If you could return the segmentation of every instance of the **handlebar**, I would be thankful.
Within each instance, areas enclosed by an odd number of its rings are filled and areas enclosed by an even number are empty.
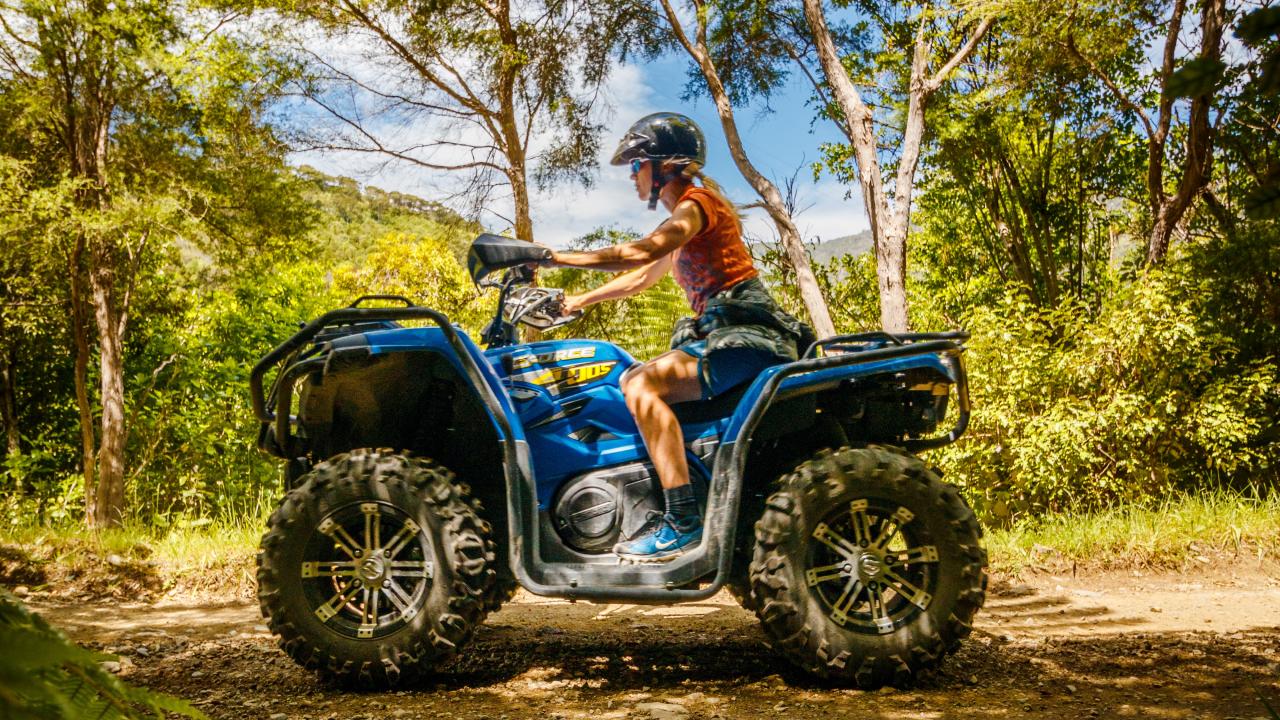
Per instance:
[[[507,321],[513,324],[522,322],[539,330],[546,330],[566,324],[581,317],[582,311],[567,314],[563,313],[564,290],[557,288],[533,287],[521,287],[510,291],[506,299],[507,309],[511,310]]]

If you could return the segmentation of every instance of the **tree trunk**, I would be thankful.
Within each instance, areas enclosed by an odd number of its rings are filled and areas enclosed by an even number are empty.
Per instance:
[[[1146,263],[1153,266],[1161,264],[1167,254],[1173,232],[1176,226],[1176,222],[1173,218],[1171,203],[1167,202],[1160,207],[1156,213],[1151,231],[1148,240]]]
[[[909,331],[908,304],[905,287],[906,271],[906,244],[909,233],[912,194],[926,123],[925,113],[929,100],[955,68],[967,59],[992,25],[993,18],[983,19],[964,45],[951,56],[935,74],[929,75],[931,49],[923,12],[914,42],[908,104],[892,210],[884,188],[872,111],[863,101],[844,68],[827,25],[821,0],[804,0],[804,13],[815,43],[823,75],[844,116],[846,124],[843,129],[854,149],[854,155],[875,247],[883,328],[891,333]]]
[[[0,420],[5,425],[6,447],[6,457],[16,456],[20,451],[20,434],[17,420],[15,395],[16,391],[14,366],[12,350],[7,347],[0,356]]]
[[[786,208],[783,197],[776,185],[757,170],[747,156],[736,126],[736,119],[728,97],[705,53],[707,66],[703,70],[713,94],[732,157],[739,170],[760,197],[777,229],[789,262],[795,272],[798,289],[816,334],[821,338],[837,334],[830,312],[814,273],[800,234]]]
[[[529,199],[528,184],[523,156],[519,158],[519,164],[513,157],[510,178],[513,192],[515,216],[514,229],[515,237],[522,240],[534,241],[534,232]]]
[[[125,402],[124,391],[123,338],[125,320],[124,309],[117,307],[114,272],[107,258],[97,258],[90,273],[90,277],[99,343],[101,386],[102,416],[95,522],[98,527],[118,526],[123,519],[124,505]]]
[[[881,302],[881,319],[883,330],[892,333],[909,333],[908,304],[906,293],[906,251],[907,227],[905,222],[899,223],[896,218],[891,226],[885,229],[882,241],[875,243],[878,283]]]
[[[878,158],[872,112],[865,104],[845,71],[828,29],[820,0],[804,0],[805,15],[814,37],[823,74],[844,115],[846,136],[853,146],[859,181],[872,235],[876,259],[882,326],[887,332],[903,332],[907,330],[907,302],[905,292],[905,232],[890,233],[891,218]]]
[[[498,123],[501,134],[500,146],[508,160],[507,176],[512,189],[514,209],[514,233],[516,238],[528,241],[535,240],[529,200],[526,141],[519,128],[515,98],[517,73],[522,72],[522,65],[508,61],[501,70],[497,88],[498,110]],[[512,22],[513,8],[508,0],[499,0],[494,15],[504,52],[509,57],[519,57],[522,53],[519,43],[519,36]]]
[[[662,1],[670,26],[689,56],[697,63],[715,103],[732,157],[740,172],[763,202],[777,229],[789,263],[795,272],[799,291],[814,330],[818,337],[829,337],[835,334],[835,328],[826,302],[822,294],[799,232],[776,185],[756,169],[748,157],[736,125],[736,117],[730,100],[705,45],[705,16],[700,12],[697,17],[698,28],[696,43],[688,37],[669,0]]]
[[[1196,199],[1208,184],[1211,176],[1215,130],[1210,117],[1216,91],[1212,88],[1192,98],[1188,114],[1185,152],[1177,187],[1172,196],[1166,194],[1163,182],[1166,142],[1174,108],[1173,98],[1163,92],[1156,128],[1152,131],[1148,122],[1149,148],[1148,189],[1153,216],[1153,226],[1148,239],[1146,262],[1151,266],[1162,264],[1166,258],[1172,235]],[[1222,37],[1226,18],[1225,0],[1206,0],[1201,7],[1201,46],[1197,60],[1214,62],[1221,61],[1223,49]],[[1174,59],[1184,3],[1178,2],[1175,7],[1167,39],[1161,79],[1162,90],[1166,88],[1174,72]]]
[[[6,459],[15,459],[20,452],[20,437],[16,409],[16,397],[15,359],[12,344],[8,342],[4,334],[0,332],[0,340],[6,340],[0,348],[0,419],[5,429]],[[20,476],[14,493],[21,496],[23,489]]]
[[[83,279],[81,260],[85,247],[85,239],[82,233],[77,239],[68,263],[71,304],[71,333],[75,346],[74,381],[81,434],[81,461],[84,480],[85,522],[90,526],[97,525],[96,442],[88,384],[88,370],[90,355],[88,332],[87,306],[83,294]]]

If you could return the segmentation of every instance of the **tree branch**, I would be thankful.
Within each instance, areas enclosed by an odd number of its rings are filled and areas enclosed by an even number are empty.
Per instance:
[[[454,170],[473,169],[477,167],[487,167],[505,173],[505,169],[491,162],[481,161],[459,164],[446,164],[432,163],[407,154],[412,148],[397,150],[385,146],[378,138],[368,131],[359,123],[313,96],[305,96],[312,102],[323,109],[336,119],[350,127],[360,136],[369,142],[369,146],[347,145],[328,143],[321,145],[313,144],[309,149],[322,149],[370,153],[380,153],[416,164],[425,168],[437,170]],[[439,144],[454,145],[476,149],[484,148],[489,146],[468,146],[464,144],[441,141]]]
[[[1162,91],[1168,87],[1168,83],[1175,69],[1177,44],[1185,8],[1185,0],[1175,0],[1171,18],[1169,22],[1163,55],[1159,86]],[[1173,99],[1167,92],[1162,92],[1159,107],[1157,134],[1157,140],[1161,142],[1166,138],[1172,121]]]
[[[479,124],[475,117],[480,114],[469,108],[462,109],[426,102],[396,93],[378,89],[359,79],[347,72],[336,67],[313,51],[307,50],[315,62],[332,72],[335,77],[323,78],[327,80],[334,80],[350,84],[363,91],[382,99],[420,109],[425,111],[447,115],[459,120],[464,120]]]
[[[1069,35],[1066,42],[1067,50],[1079,61],[1085,64],[1094,76],[1101,80],[1111,93],[1123,106],[1136,114],[1143,125],[1149,138],[1155,137],[1155,130],[1147,113],[1122,91],[1107,73],[1091,59],[1087,57],[1076,47],[1073,36]]]
[[[936,91],[953,71],[969,57],[994,23],[995,17],[989,17],[983,19],[970,38],[927,82],[927,86],[930,92]]]
[[[356,21],[379,37],[392,51],[429,83],[439,89],[460,104],[483,116],[490,117],[492,114],[488,107],[463,84],[465,95],[459,92],[425,64],[412,52],[351,0],[341,0],[347,11]]]
[[[690,40],[683,28],[675,11],[669,0],[661,0],[661,3],[667,17],[670,26],[677,39],[691,57],[700,62],[700,52]]]

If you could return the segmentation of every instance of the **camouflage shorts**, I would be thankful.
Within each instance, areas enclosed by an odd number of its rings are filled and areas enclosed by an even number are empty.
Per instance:
[[[698,358],[704,399],[713,397],[752,379],[768,366],[797,360],[799,346],[808,328],[779,308],[758,279],[749,279],[710,298],[702,317],[684,318],[677,322],[670,346]]]

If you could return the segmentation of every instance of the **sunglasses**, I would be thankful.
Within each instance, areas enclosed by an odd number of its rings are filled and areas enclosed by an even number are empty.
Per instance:
[[[643,167],[646,161],[645,159],[639,158],[635,158],[630,161],[631,175],[637,175]]]

